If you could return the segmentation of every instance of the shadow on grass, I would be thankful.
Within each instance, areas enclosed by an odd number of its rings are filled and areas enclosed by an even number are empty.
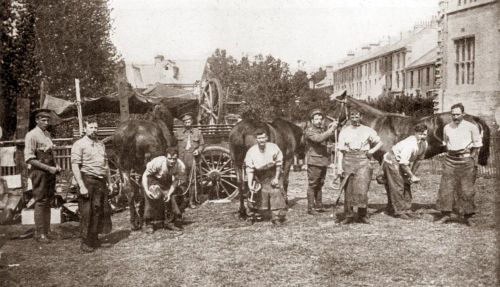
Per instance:
[[[113,245],[116,244],[122,240],[128,238],[131,233],[131,231],[129,230],[119,230],[114,232],[113,232],[104,236],[102,239],[107,242],[113,244]]]
[[[294,197],[293,199],[289,200],[288,201],[288,208],[292,208],[293,207],[297,204],[299,200],[305,199],[308,197]]]

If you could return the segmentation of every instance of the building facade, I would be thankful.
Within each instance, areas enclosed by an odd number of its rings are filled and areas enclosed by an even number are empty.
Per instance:
[[[362,47],[359,57],[349,52],[348,58],[344,59],[337,69],[333,71],[334,92],[345,88],[348,94],[359,99],[374,99],[385,93],[389,93],[397,95],[403,94],[426,95],[428,91],[434,89],[434,66],[436,58],[437,44],[437,25],[434,20],[417,24],[413,30],[401,35],[394,43],[378,44],[373,44]]]
[[[466,112],[483,117],[491,124],[493,123],[495,109],[500,106],[500,57],[498,52],[500,31],[499,4],[494,0],[451,0],[440,2],[442,13],[440,43],[440,50],[442,54],[442,66],[439,71],[442,75],[441,93],[438,99],[438,104],[441,111],[448,111],[453,104],[460,102],[466,106]]]

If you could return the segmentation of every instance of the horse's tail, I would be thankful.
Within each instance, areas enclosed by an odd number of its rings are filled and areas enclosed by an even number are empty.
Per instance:
[[[487,166],[488,160],[490,153],[490,138],[491,134],[489,126],[487,125],[485,121],[478,117],[476,117],[476,120],[480,123],[482,130],[482,146],[480,149],[478,159],[478,163],[483,166]]]

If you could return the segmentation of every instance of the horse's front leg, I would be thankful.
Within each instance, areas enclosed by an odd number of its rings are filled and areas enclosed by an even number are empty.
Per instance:
[[[130,170],[120,171],[123,182],[123,191],[126,196],[129,207],[130,216],[131,230],[137,230],[142,227],[140,215],[137,212],[135,206],[135,200],[136,194],[135,189],[132,185],[131,180]]]
[[[245,219],[248,217],[245,205],[245,185],[243,175],[243,168],[239,166],[236,167],[237,179],[238,191],[240,204],[239,209],[239,214],[240,218]]]
[[[283,170],[283,187],[285,200],[287,207],[288,205],[288,194],[289,176],[290,172],[292,164],[293,164],[293,157],[292,159],[286,160],[284,161]]]

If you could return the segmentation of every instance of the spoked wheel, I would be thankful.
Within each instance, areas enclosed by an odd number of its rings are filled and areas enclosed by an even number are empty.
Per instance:
[[[207,125],[222,124],[224,123],[224,99],[222,93],[222,87],[218,79],[211,79],[206,81],[205,85],[202,89],[199,101],[198,123],[203,125]]]
[[[201,188],[204,195],[208,197],[208,200],[215,201],[228,201],[234,199],[238,193],[236,172],[228,149],[220,146],[211,146],[206,148],[205,148],[200,157],[199,163],[197,166],[197,180]]]

